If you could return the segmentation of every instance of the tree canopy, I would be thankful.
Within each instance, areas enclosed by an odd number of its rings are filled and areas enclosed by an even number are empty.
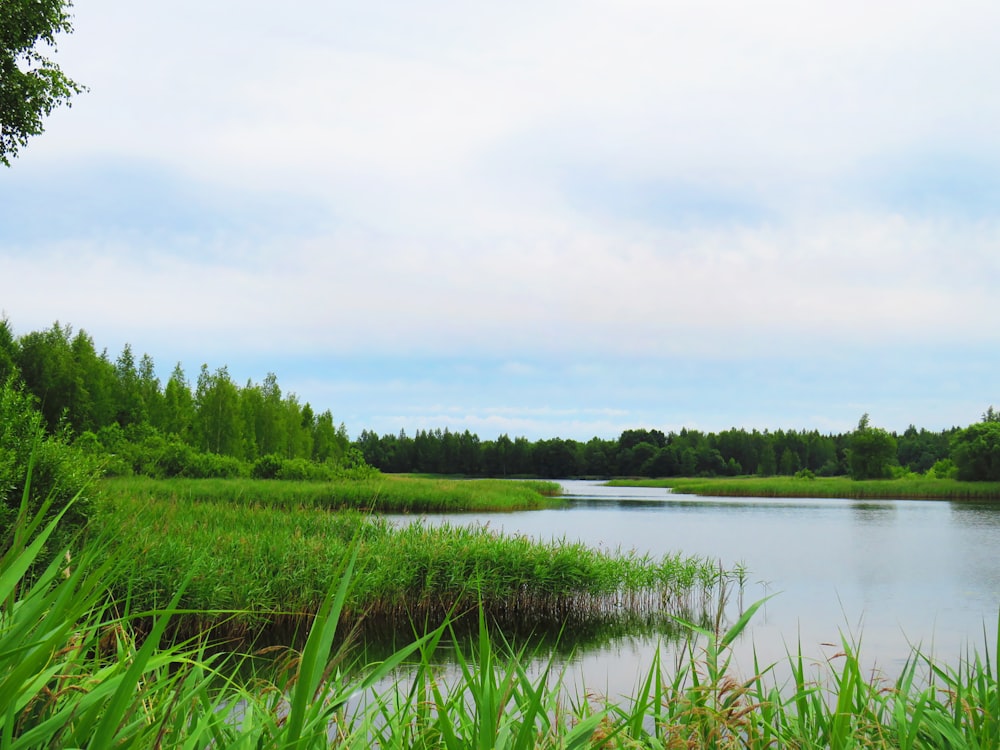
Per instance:
[[[955,436],[952,455],[958,470],[958,478],[963,480],[980,481],[1000,481],[1000,421],[994,418],[994,413],[991,406],[989,414],[984,416],[983,421],[962,430]]]
[[[891,477],[891,466],[896,459],[897,445],[895,438],[884,429],[871,426],[869,416],[866,412],[861,418],[857,428],[851,436],[849,452],[849,474],[854,479],[879,479]]]
[[[319,411],[293,393],[283,391],[274,372],[260,381],[237,384],[225,365],[211,370],[205,363],[191,380],[178,362],[164,383],[157,375],[153,357],[125,345],[116,358],[97,348],[90,334],[57,321],[50,328],[17,336],[6,318],[0,317],[0,384],[10,381],[31,399],[46,434],[58,436],[105,462],[106,473],[170,477],[245,476],[286,479],[370,474],[372,467],[385,471],[505,477],[527,475],[555,478],[574,476],[711,477],[745,475],[828,476],[849,475],[857,480],[911,475],[1000,481],[1000,413],[990,407],[977,425],[934,432],[912,426],[899,435],[874,426],[866,413],[852,432],[825,435],[816,430],[751,430],[735,427],[716,433],[691,429],[666,432],[649,428],[626,429],[616,438],[594,437],[585,442],[556,437],[534,441],[505,435],[486,440],[467,430],[429,429],[380,435],[365,429],[353,443],[343,422],[337,425],[330,410]],[[0,455],[0,492],[4,482]]]
[[[234,382],[225,366],[210,370],[206,364],[201,367],[196,384],[190,384],[179,362],[164,385],[157,376],[154,360],[148,353],[138,356],[127,342],[116,359],[96,350],[93,339],[83,330],[74,332],[70,325],[56,322],[50,328],[16,337],[6,319],[0,319],[0,382],[11,380],[29,396],[45,430],[50,434],[72,435],[74,444],[107,459],[104,470],[111,474],[141,473],[156,476],[227,476],[259,474],[283,477],[324,477],[357,469],[363,474],[360,453],[352,447],[344,424],[336,425],[329,409],[318,414],[309,403],[301,403],[295,393],[283,393],[273,372],[260,385],[249,381],[242,389]]]
[[[39,51],[41,47],[56,48],[56,34],[72,32],[69,10],[73,4],[68,0],[4,0],[0,5],[0,163],[10,167],[10,161],[27,142],[28,138],[43,132],[43,120],[60,104],[70,104],[71,97],[82,92],[84,88],[64,74],[58,66]]]

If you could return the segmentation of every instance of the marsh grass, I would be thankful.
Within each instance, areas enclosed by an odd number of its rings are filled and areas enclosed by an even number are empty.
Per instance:
[[[418,513],[528,510],[558,505],[561,488],[558,483],[533,480],[464,480],[396,475],[381,475],[368,479],[344,479],[329,481],[301,481],[244,479],[157,479],[141,476],[105,479],[101,484],[105,495],[149,501],[223,502],[238,506],[296,509],[352,510],[386,513]]]
[[[196,613],[180,619],[193,633],[212,624],[230,636],[251,635],[269,627],[288,629],[302,626],[317,612],[348,548],[357,546],[358,563],[343,614],[344,619],[435,620],[483,608],[492,621],[557,624],[570,615],[580,619],[635,612],[692,611],[710,601],[719,582],[735,575],[710,559],[674,554],[658,558],[629,551],[604,552],[568,540],[541,542],[522,536],[497,534],[482,526],[410,524],[398,527],[378,517],[347,511],[333,513],[312,508],[265,507],[179,498],[160,500],[117,495],[103,499],[96,525],[115,548],[115,554],[131,562],[110,579],[115,591],[146,610],[163,606],[184,583],[179,606]]]
[[[708,496],[875,499],[1000,500],[1000,482],[971,482],[939,478],[905,478],[881,480],[853,480],[846,477],[800,478],[783,476],[779,477],[741,477],[706,479],[700,478],[628,479],[611,480],[608,484],[612,486],[662,487],[671,489],[678,493]]]
[[[143,613],[132,602],[108,596],[106,576],[136,561],[99,542],[86,541],[67,558],[58,556],[39,576],[25,577],[58,524],[22,512],[0,563],[0,741],[3,748],[297,748],[741,748],[996,748],[1000,742],[1000,699],[995,662],[999,642],[969,653],[952,668],[916,650],[894,683],[865,672],[857,648],[848,639],[830,660],[808,664],[799,650],[788,657],[791,681],[778,685],[772,665],[754,665],[754,674],[743,677],[732,670],[730,650],[763,602],[755,602],[733,624],[726,624],[721,599],[712,623],[679,622],[692,636],[670,668],[656,656],[631,697],[598,696],[582,688],[575,695],[554,662],[491,635],[481,607],[475,644],[458,652],[456,677],[445,678],[434,660],[442,637],[455,635],[448,622],[420,634],[379,662],[357,661],[341,632],[355,582],[361,581],[363,533],[357,533],[332,570],[302,649],[291,652],[281,676],[233,680],[244,657],[209,652],[212,631],[179,643],[164,638],[179,615],[185,580],[159,609]],[[139,638],[133,625],[149,620],[153,623]],[[415,658],[417,667],[400,674],[400,666]]]

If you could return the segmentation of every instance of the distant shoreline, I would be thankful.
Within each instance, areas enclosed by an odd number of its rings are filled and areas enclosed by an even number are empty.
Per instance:
[[[682,478],[660,478],[656,479],[624,478],[610,480],[605,484],[613,486],[660,487],[670,489],[678,493],[705,496],[746,497],[795,497],[873,499],[977,500],[988,501],[1000,501],[1000,482],[973,482],[934,478],[909,478],[878,480],[855,480],[845,477],[798,478],[782,476],[778,477]]]

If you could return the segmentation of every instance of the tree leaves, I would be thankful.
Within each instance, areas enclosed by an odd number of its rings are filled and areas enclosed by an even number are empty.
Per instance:
[[[870,426],[870,419],[867,413],[861,417],[857,428],[851,437],[848,463],[851,478],[856,480],[888,478],[891,474],[891,466],[896,461],[897,446],[895,438],[884,429]]]
[[[65,0],[5,0],[0,6],[0,163],[10,167],[10,161],[27,142],[29,137],[43,132],[43,119],[61,104],[70,105],[71,96],[84,92],[85,88],[65,75],[56,64],[41,54],[37,49],[43,44],[54,48],[56,33],[72,31],[68,10],[73,4]]]

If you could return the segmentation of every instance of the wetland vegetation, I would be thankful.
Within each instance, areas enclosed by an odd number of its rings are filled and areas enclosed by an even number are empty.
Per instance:
[[[418,521],[399,528],[375,516],[350,510],[333,513],[314,505],[289,505],[284,495],[276,502],[243,496],[237,502],[180,495],[131,494],[117,482],[115,492],[102,498],[93,526],[129,565],[113,574],[116,589],[146,610],[162,605],[181,589],[180,607],[200,613],[198,627],[210,621],[229,634],[266,626],[295,624],[313,617],[348,548],[354,548],[358,558],[353,585],[345,606],[345,617],[443,619],[448,613],[459,614],[479,606],[491,620],[552,623],[571,612],[581,618],[615,611],[638,612],[662,609],[687,612],[710,598],[722,580],[734,577],[736,572],[721,569],[717,561],[672,554],[656,560],[627,551],[601,552],[571,541],[538,542],[522,536],[497,534],[486,528],[457,525],[426,526]],[[516,496],[520,488],[510,484]]]
[[[728,649],[761,607],[758,601],[733,624],[684,625],[693,637],[676,664],[655,657],[630,696],[599,695],[568,684],[558,665],[551,659],[538,671],[527,669],[532,655],[491,634],[480,614],[478,639],[456,653],[457,670],[443,676],[433,655],[450,630],[449,622],[415,634],[409,642],[378,662],[355,661],[341,631],[360,557],[357,545],[348,545],[336,565],[302,647],[285,651],[284,668],[255,672],[251,655],[213,650],[211,627],[190,640],[165,640],[174,618],[192,614],[180,608],[183,587],[153,611],[143,611],[132,599],[109,596],[105,577],[112,568],[133,562],[94,542],[83,544],[72,558],[57,557],[39,573],[26,575],[61,519],[42,524],[31,519],[25,492],[12,539],[0,561],[0,702],[0,738],[4,747],[202,747],[231,748],[422,747],[769,748],[773,747],[994,748],[1000,740],[1000,693],[995,666],[996,644],[984,644],[981,654],[970,650],[955,666],[942,665],[915,648],[900,677],[890,683],[862,668],[857,645],[845,639],[830,661],[815,666],[794,651],[788,658],[792,681],[780,683],[769,664],[757,664],[749,677],[732,670]]]
[[[342,478],[325,481],[265,481],[249,479],[190,479],[178,478],[158,480],[142,476],[105,479],[100,488],[109,496],[149,502],[164,501],[216,502],[239,506],[295,509],[350,510],[390,513],[464,512],[490,510],[524,510],[550,506],[559,502],[560,485],[553,481],[521,480],[513,482],[501,480],[464,480],[377,474],[358,479]]]
[[[759,601],[729,618],[721,601],[747,574],[712,558],[593,549],[569,539],[545,541],[455,523],[393,525],[378,513],[472,512],[556,508],[561,501],[551,483],[385,476],[378,467],[475,475],[648,474],[757,475],[714,486],[673,476],[659,484],[685,492],[789,493],[836,497],[995,497],[994,468],[1000,465],[1000,421],[990,408],[979,424],[941,434],[912,429],[896,436],[862,421],[848,435],[732,430],[720,434],[628,430],[616,440],[480,441],[475,435],[433,431],[349,440],[344,427],[280,390],[273,375],[240,388],[223,369],[202,368],[194,389],[178,366],[162,388],[146,355],[137,364],[128,346],[114,362],[96,351],[89,336],[62,326],[16,339],[5,320],[0,325],[0,510],[0,745],[7,747],[629,747],[996,747],[1000,739],[996,642],[943,661],[917,648],[890,682],[864,668],[859,645],[845,638],[831,658],[815,664],[794,647],[781,673],[768,662],[739,673],[729,651],[759,613]],[[622,626],[661,616],[691,637],[675,660],[654,656],[630,695],[599,695],[585,685],[570,685],[555,657],[539,660],[511,635],[516,624]],[[374,661],[353,648],[352,628],[364,619],[406,623],[412,636]],[[304,636],[277,646],[287,668],[254,672],[254,635],[281,627]],[[434,655],[446,639],[458,644],[448,671]],[[473,639],[460,638],[472,615]]]
[[[917,476],[894,479],[853,480],[847,477],[827,477],[799,476],[795,477],[672,478],[633,478],[608,480],[610,486],[660,487],[687,494],[727,497],[749,497],[889,499],[969,500],[1000,500],[1000,482],[969,482],[948,478],[924,477]]]
[[[850,432],[823,434],[815,430],[759,430],[734,427],[723,431],[627,429],[616,438],[594,437],[586,442],[556,437],[534,441],[505,435],[487,441],[467,430],[430,429],[381,435],[363,429],[353,441],[329,409],[319,411],[281,388],[273,372],[259,382],[236,383],[224,365],[213,370],[203,363],[193,384],[178,362],[164,384],[157,375],[153,358],[148,353],[138,357],[127,344],[115,359],[97,349],[91,335],[57,322],[48,329],[16,337],[8,321],[0,319],[0,382],[13,375],[36,400],[48,431],[68,430],[74,444],[92,459],[102,461],[105,475],[198,478],[245,478],[307,480],[372,477],[374,471],[481,477],[619,477],[848,476],[857,480],[924,477],[973,481],[1000,481],[1000,415],[989,406],[978,423],[936,431],[910,426],[899,434],[878,428],[864,415]]]

